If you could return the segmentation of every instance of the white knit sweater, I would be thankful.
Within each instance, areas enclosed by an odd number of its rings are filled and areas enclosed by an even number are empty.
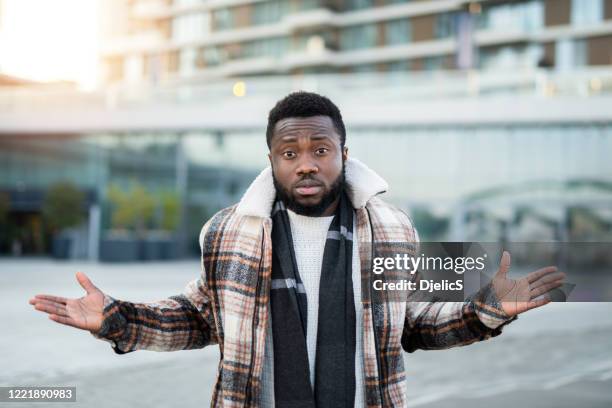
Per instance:
[[[292,236],[298,269],[305,288],[308,303],[307,324],[307,347],[309,362],[311,383],[314,389],[315,361],[318,320],[319,286],[324,249],[327,233],[333,217],[309,217],[300,215],[288,210]],[[362,343],[363,324],[362,317],[361,294],[360,262],[356,234],[354,234],[353,249],[352,274],[356,319],[356,338],[355,371],[356,385],[355,407],[363,407],[365,395]],[[265,352],[262,379],[262,408],[274,407],[273,342],[270,313]],[[356,231],[355,225],[352,230]]]

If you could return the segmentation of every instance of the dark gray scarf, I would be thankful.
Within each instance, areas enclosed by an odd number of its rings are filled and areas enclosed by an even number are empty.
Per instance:
[[[352,279],[352,260],[353,210],[346,193],[342,192],[340,201],[328,232],[324,250],[320,281],[314,391],[311,386],[306,340],[307,324],[307,299],[304,287],[298,271],[288,215],[283,203],[277,199],[272,212],[273,227],[272,231],[273,255],[271,293],[271,304],[274,357],[274,388],[275,406],[279,408],[353,408],[355,393],[355,371],[356,323]]]

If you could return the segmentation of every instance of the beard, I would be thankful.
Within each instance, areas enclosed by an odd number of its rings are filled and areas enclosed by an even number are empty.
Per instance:
[[[296,199],[295,195],[289,190],[283,187],[278,181],[273,173],[273,180],[275,188],[276,188],[277,196],[285,205],[289,209],[297,214],[307,216],[316,217],[321,216],[340,195],[343,191],[345,186],[345,166],[343,161],[341,172],[328,190],[324,194],[319,203],[311,205],[304,205],[299,203]],[[314,179],[311,175],[307,175],[299,180]]]

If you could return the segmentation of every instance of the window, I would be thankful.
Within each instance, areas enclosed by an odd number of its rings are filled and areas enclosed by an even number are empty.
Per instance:
[[[321,6],[320,1],[321,0],[304,0],[297,2],[298,4],[298,10],[303,11],[305,11],[315,9]]]
[[[571,5],[571,21],[573,25],[583,25],[597,23],[601,22],[603,19],[603,0],[572,0]]]
[[[455,24],[454,15],[449,13],[444,13],[437,16],[436,20],[435,29],[436,38],[445,38],[450,37],[455,35]]]
[[[390,72],[406,71],[410,70],[410,61],[406,60],[401,60],[399,61],[394,61],[387,63],[387,70]]]
[[[388,21],[385,25],[385,39],[387,45],[401,44],[410,42],[411,38],[411,30],[409,20],[405,19],[397,20]]]
[[[376,44],[377,32],[375,24],[369,24],[367,25],[363,25],[348,27],[341,31],[341,44],[342,48],[348,50],[366,48],[374,47]]]
[[[225,55],[226,53],[215,46],[211,46],[204,49],[202,53],[203,58],[203,62],[205,66],[216,66],[225,61]]]
[[[376,64],[360,64],[352,67],[352,72],[357,73],[365,73],[376,72],[377,68]]]
[[[172,39],[179,41],[187,41],[200,39],[210,32],[209,21],[210,17],[209,13],[195,13],[193,14],[181,15],[175,18],[172,25]]]
[[[539,44],[531,44],[527,46],[513,45],[507,45],[499,47],[492,47],[482,48],[479,53],[479,61],[481,69],[508,70],[524,68],[535,67],[543,54],[543,47]]]
[[[252,24],[255,25],[278,22],[282,17],[288,13],[289,2],[282,0],[272,0],[270,1],[266,1],[255,3],[253,7]]]
[[[214,27],[216,31],[228,29],[233,28],[234,24],[232,10],[228,8],[218,9],[213,11],[213,15]]]
[[[482,29],[496,31],[501,31],[514,30],[530,32],[542,28],[544,17],[544,12],[543,3],[539,1],[530,1],[522,3],[494,5],[485,9],[485,11],[477,17],[477,28]]]
[[[557,40],[555,53],[556,57],[556,67],[560,70],[567,70],[586,65],[587,59],[587,50],[585,40],[563,39],[558,41]]]
[[[423,59],[423,66],[424,70],[429,71],[441,70],[444,69],[444,57],[442,56],[434,56],[430,57],[427,57]]]
[[[374,6],[374,1],[372,0],[347,0],[345,4],[346,4],[345,10],[347,11],[354,10],[359,10],[367,8],[370,8]]]
[[[252,41],[244,44],[244,47],[240,57],[249,58],[261,56],[270,56],[279,57],[285,53],[286,53],[289,47],[289,43],[287,38],[280,37],[276,38],[272,38]]]

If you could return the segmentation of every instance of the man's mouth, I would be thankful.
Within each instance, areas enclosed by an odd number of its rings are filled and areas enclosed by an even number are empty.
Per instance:
[[[297,183],[295,189],[298,194],[302,196],[310,196],[315,195],[321,192],[323,188],[321,184],[315,181],[310,180],[307,180]]]

